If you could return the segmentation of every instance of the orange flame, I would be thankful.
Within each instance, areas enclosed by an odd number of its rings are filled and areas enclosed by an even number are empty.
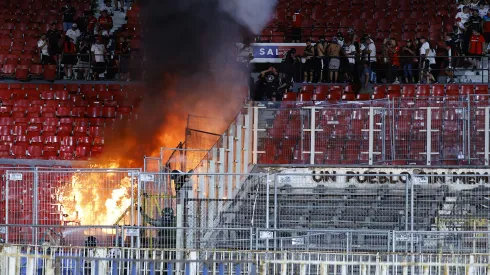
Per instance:
[[[127,211],[131,206],[131,191],[132,185],[131,178],[125,175],[122,178],[119,173],[110,172],[110,170],[118,167],[118,162],[113,162],[107,166],[109,167],[108,172],[82,172],[76,173],[72,176],[70,184],[63,186],[59,193],[60,203],[62,207],[62,211],[65,216],[65,223],[85,225],[114,225],[120,217],[124,220],[129,219],[129,211]],[[93,165],[92,168],[103,168],[99,165]]]

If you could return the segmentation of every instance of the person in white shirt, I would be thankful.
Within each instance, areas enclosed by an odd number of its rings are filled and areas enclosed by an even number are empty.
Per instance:
[[[76,23],[75,22],[72,26],[72,28],[66,31],[66,36],[68,36],[73,43],[73,44],[77,45],[78,38],[79,38],[81,34]]]
[[[468,6],[464,6],[462,11],[457,13],[455,18],[456,20],[456,24],[462,33],[463,32],[465,31],[465,24],[468,20],[471,15]]]
[[[480,17],[482,17],[482,18],[487,15],[489,9],[488,4],[487,6],[484,2],[480,2],[479,6],[478,7]]]
[[[420,41],[421,45],[420,50],[420,56],[427,56],[429,54],[430,48],[430,44],[427,42],[425,37],[423,35],[421,38],[420,36]]]
[[[370,37],[367,42],[368,42],[367,50],[369,55],[369,62],[371,63],[375,63],[377,62],[376,55],[376,47],[373,40]]]
[[[42,64],[55,64],[53,57],[49,55],[48,46],[49,43],[47,39],[45,34],[42,34],[41,38],[40,39],[37,44],[39,51],[40,49],[41,56],[41,60]]]
[[[98,80],[100,74],[102,74],[106,69],[106,61],[105,63],[106,57],[106,50],[105,46],[102,42],[102,38],[97,36],[96,43],[92,45],[91,50],[92,56],[92,60],[96,62],[95,63],[92,69],[94,74],[94,79]]]
[[[355,59],[356,49],[354,45],[352,44],[350,40],[348,40],[344,42],[344,44],[343,51],[348,61],[348,67],[347,67],[345,72],[345,76],[344,76],[347,81],[353,81],[353,74],[355,66]]]
[[[472,0],[469,5],[472,9],[477,8],[478,8],[480,0]]]

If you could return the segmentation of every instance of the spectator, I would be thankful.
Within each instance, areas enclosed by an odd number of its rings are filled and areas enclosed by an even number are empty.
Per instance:
[[[124,4],[125,0],[114,0],[115,11],[125,12],[125,6]],[[120,6],[119,8],[119,4],[120,2]]]
[[[298,43],[301,41],[302,29],[301,30],[302,26],[303,16],[301,13],[301,10],[298,10],[293,14],[292,19],[292,42],[294,43]]]
[[[306,43],[307,45],[304,51],[304,56],[305,60],[304,67],[303,72],[304,70],[304,82],[302,83],[311,83],[313,80],[314,60],[314,56],[315,54],[313,46],[311,44],[312,41],[309,38]]]
[[[362,74],[362,77],[360,78],[362,87],[362,91],[366,92],[367,91],[372,91],[372,87],[371,83],[375,83],[376,81],[376,75],[373,71],[369,66],[369,62],[365,61],[364,62],[363,68],[364,67]]]
[[[327,55],[329,58],[329,78],[332,83],[337,83],[338,79],[338,73],[340,66],[340,55],[341,47],[338,43],[338,39],[337,37],[333,37],[332,41],[327,48],[326,53],[327,51]]]
[[[368,67],[369,67],[371,71],[377,74],[377,66],[376,51],[376,47],[373,40],[370,37],[366,38],[366,45],[363,45],[363,47],[361,47],[361,51],[363,51],[365,55],[365,59],[368,63]]]
[[[38,42],[37,46],[41,53],[41,63],[45,65],[48,64],[55,64],[53,57],[49,55],[48,46],[49,42],[48,41],[45,34],[42,34],[40,39]]]
[[[416,54],[416,52],[415,48],[410,39],[406,40],[406,44],[402,49],[402,63],[404,75],[405,83],[414,83],[413,74],[413,67],[414,59],[416,59],[415,52]]]
[[[456,59],[453,57],[455,45],[451,36],[450,35],[446,35],[445,42],[446,47],[444,48],[445,52],[442,54],[446,57],[444,57],[442,63],[442,67],[446,70],[445,72],[448,77],[447,79],[447,83],[454,83],[454,78],[453,67],[454,69],[456,63]]]
[[[90,42],[88,38],[83,38],[85,39],[81,40],[78,52],[78,62],[76,67],[77,75],[77,79],[82,79],[87,80],[90,69],[90,55],[91,47]]]
[[[64,32],[65,32],[72,27],[72,25],[74,22],[74,18],[76,13],[75,9],[71,4],[70,0],[67,0],[65,6],[61,8],[60,16],[61,14],[63,17],[63,28]]]
[[[469,8],[468,6],[464,6],[462,10],[456,14],[456,25],[457,25],[460,32],[460,33],[464,33],[466,29],[466,23],[470,17]]]
[[[51,23],[50,28],[47,33],[48,45],[48,51],[50,56],[54,57],[59,54],[60,54],[61,50],[60,52],[59,42],[61,38],[61,34],[60,33],[56,28],[56,23]]]
[[[490,41],[490,10],[489,10],[486,15],[482,18],[483,24],[483,35],[487,43],[489,43]]]
[[[99,29],[103,28],[102,29],[110,31],[111,30],[113,26],[113,22],[112,17],[108,14],[107,10],[103,10],[100,15],[98,21]]]
[[[344,53],[347,58],[347,67],[345,71],[345,80],[352,83],[354,79],[353,80],[353,76],[355,68],[355,63],[356,47],[352,44],[350,40],[346,40],[344,45],[343,50]]]
[[[432,82],[438,83],[437,81],[439,73],[439,69],[437,68],[436,59],[436,47],[432,45],[431,46],[429,42],[430,48],[427,58],[429,62],[428,78],[427,83],[434,83]]]
[[[342,33],[340,32],[339,31],[336,35],[338,46],[339,44],[342,49],[344,45],[344,40],[345,40]]]
[[[276,69],[272,65],[267,70],[260,72],[259,79],[257,85],[256,91],[255,100],[259,101],[263,101],[272,100],[276,93],[279,86],[279,75]]]
[[[130,44],[128,40],[124,39],[124,40],[121,44],[121,52],[122,54],[120,60],[120,68],[121,78],[122,80],[131,81],[130,72],[129,65],[130,67],[130,57],[131,53]],[[250,52],[249,56],[249,60],[253,59],[253,56],[251,52]]]
[[[480,17],[482,17],[482,18],[487,15],[487,14],[489,10],[489,8],[482,0],[479,4],[478,8]]]
[[[390,44],[390,38],[386,37],[388,38],[384,38],[382,45],[382,58],[378,64],[377,63],[378,67],[377,75],[382,82],[386,82],[386,83],[390,80],[388,79],[390,66],[389,61],[390,58],[388,48],[389,50]]]
[[[468,52],[468,48],[471,36],[472,36],[474,30],[481,32],[481,28],[483,20],[482,19],[479,15],[478,10],[473,10],[473,11],[472,15],[468,18],[468,20],[465,25],[466,28],[464,34],[463,49],[463,53],[467,54]]]
[[[94,15],[92,11],[86,11],[84,14],[85,24],[87,33],[90,35],[94,35],[96,25],[98,24],[98,20],[97,19]]]
[[[390,39],[388,50],[389,57],[390,61],[388,73],[389,73],[388,78],[389,83],[399,84],[398,77],[398,75],[400,67],[400,60],[399,55],[400,49],[398,45],[397,44],[395,39]]]
[[[473,70],[477,70],[477,76],[479,73],[480,65],[480,61],[484,53],[485,47],[485,41],[484,37],[480,34],[478,30],[473,30],[469,45],[469,50],[468,52],[471,57],[470,60],[473,64]]]
[[[286,81],[284,82],[299,82],[301,77],[300,72],[301,60],[299,60],[296,56],[296,49],[292,47],[286,54],[282,64],[283,68],[282,73],[284,74]]]
[[[415,53],[414,63],[412,67],[413,76],[414,80],[414,83],[416,83],[420,82],[420,67],[422,66],[421,63],[420,56],[419,56],[421,45],[420,38],[416,38],[413,42]]]
[[[70,38],[71,42],[75,45],[77,45],[78,39],[79,38],[81,34],[79,28],[78,30],[78,26],[75,22],[70,29],[66,31],[66,36]]]
[[[471,5],[471,0],[465,0],[460,2],[462,3],[458,5],[457,10],[459,12],[463,11],[464,7],[467,6],[469,7],[470,3]]]
[[[421,46],[419,51],[420,55],[419,69],[421,73],[420,82],[422,82],[424,78],[424,76],[426,76],[430,66],[429,60],[426,59],[430,52],[430,45],[426,40],[424,36],[423,36],[419,38]]]
[[[101,37],[97,37],[95,43],[91,47],[92,58],[92,62],[95,61],[95,65],[94,63],[93,68],[94,79],[97,80],[99,79],[99,75],[105,72],[106,68],[105,69],[106,63],[106,49]]]
[[[471,5],[469,6],[473,9],[477,9],[479,4],[480,0],[472,0],[469,5]]]
[[[315,68],[314,73],[318,83],[322,83],[323,81],[323,71],[325,67],[324,64],[325,50],[325,46],[326,42],[324,37],[321,37],[319,41],[315,44],[314,48],[315,52]]]
[[[73,78],[73,67],[77,62],[77,56],[76,45],[74,44],[72,39],[66,35],[63,44],[62,59],[60,63],[64,65],[64,69],[65,75],[63,79],[68,80]]]

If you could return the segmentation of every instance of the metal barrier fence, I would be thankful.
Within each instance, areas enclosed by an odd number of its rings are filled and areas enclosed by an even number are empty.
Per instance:
[[[347,253],[382,253],[461,254],[490,253],[490,231],[393,231],[342,229],[303,229],[299,228],[283,229],[271,229],[257,227],[241,228],[188,228],[135,226],[63,226],[1,225],[0,238],[6,235],[2,233],[20,226],[41,233],[37,243],[27,240],[28,234],[23,238],[7,243],[17,245],[51,247],[118,247],[122,249],[138,248],[145,249],[157,249],[166,251],[190,249],[202,250],[245,251],[283,252],[288,251],[329,251]],[[219,232],[211,238],[206,238],[199,232]],[[188,244],[189,236],[199,236],[194,238],[191,247],[182,247],[183,243]],[[174,258],[184,256],[177,253],[172,254]],[[176,235],[182,237],[182,242],[177,239]]]
[[[487,253],[490,223],[488,216],[490,190],[487,186],[490,179],[489,170],[481,169],[456,170],[440,169],[427,170],[418,169],[408,172],[397,170],[386,172],[375,169],[362,173],[339,168],[335,173],[319,169],[311,171],[293,168],[284,170],[276,170],[277,174],[236,174],[140,173],[130,170],[89,169],[85,170],[61,169],[11,170],[7,170],[2,209],[5,220],[0,236],[8,243],[37,244],[45,242],[65,243],[69,245],[80,245],[86,236],[96,236],[103,246],[111,245],[120,237],[138,247],[192,249],[297,250],[386,251],[463,253],[470,252]]]
[[[361,101],[333,104],[326,102],[278,102],[262,103],[244,108],[229,127],[193,170],[197,173],[249,173],[255,164],[267,165],[284,164],[351,165],[430,165],[435,166],[490,165],[490,104],[488,95],[466,95],[468,96],[438,97],[396,98],[391,100]],[[185,158],[186,149],[178,150],[179,156],[174,163]],[[187,170],[193,169],[187,165]]]
[[[107,54],[75,54],[63,53],[58,60],[60,60],[58,64],[55,64],[54,57],[51,62],[47,62],[57,66],[57,78],[61,78],[62,72],[65,77],[71,76],[75,79],[89,80],[90,79],[98,79],[99,74],[104,74],[104,79],[113,79],[117,78],[122,80],[131,79],[139,79],[143,76],[141,74],[142,70],[141,55],[135,53],[129,54],[117,54],[113,55]],[[136,75],[138,72],[140,75]]]
[[[115,247],[109,248],[84,247],[35,246],[4,246],[0,254],[0,274],[183,274],[194,275],[201,274],[232,275],[247,274],[251,275],[260,274],[288,274],[311,275],[339,274],[343,275],[358,274],[364,275],[413,274],[469,274],[473,275],[488,274],[488,260],[489,254],[422,254],[400,253],[371,253],[367,254],[351,253],[307,252],[278,252],[189,250],[181,251],[185,256],[185,261],[175,257],[180,251],[169,250],[165,251],[159,250],[137,249]]]

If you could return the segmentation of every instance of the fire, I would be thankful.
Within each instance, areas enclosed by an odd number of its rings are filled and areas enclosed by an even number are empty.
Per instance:
[[[68,224],[93,225],[114,225],[120,217],[125,218],[129,215],[130,211],[127,211],[131,205],[132,182],[130,177],[125,173],[123,177],[120,173],[111,172],[110,170],[118,167],[118,162],[113,162],[109,165],[108,172],[82,172],[74,173],[69,183],[63,186],[59,193],[60,203],[62,207],[62,212],[65,216],[64,221]],[[101,165],[95,165],[91,168],[102,168]]]

